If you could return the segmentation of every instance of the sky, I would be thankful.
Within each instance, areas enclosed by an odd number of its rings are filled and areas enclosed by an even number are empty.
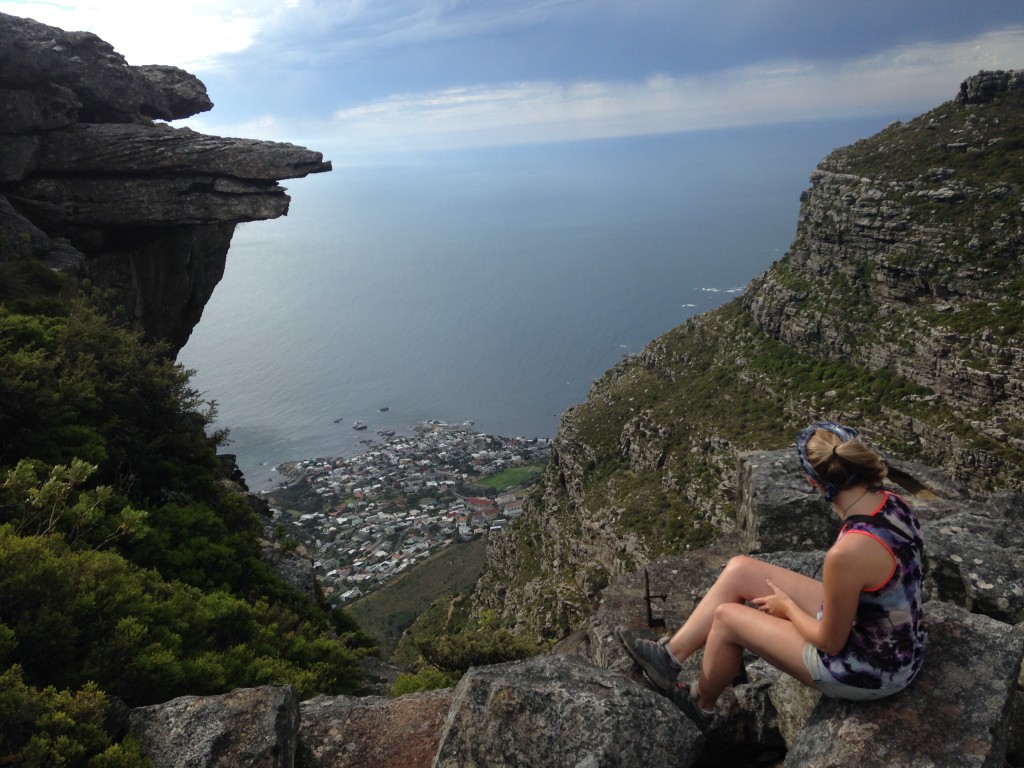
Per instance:
[[[203,80],[215,105],[214,111],[177,123],[211,134],[289,141],[322,151],[337,164],[410,153],[656,135],[873,116],[913,116],[952,98],[961,79],[980,70],[1024,68],[1024,3],[1020,0],[483,0],[55,0],[0,0],[0,12],[29,17],[64,29],[94,31],[133,64],[173,64]]]

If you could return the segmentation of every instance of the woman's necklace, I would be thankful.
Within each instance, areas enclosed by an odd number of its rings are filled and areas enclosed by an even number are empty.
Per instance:
[[[870,488],[868,488],[859,496],[852,502],[842,509],[842,518],[845,519],[850,509],[854,506],[870,492]]]

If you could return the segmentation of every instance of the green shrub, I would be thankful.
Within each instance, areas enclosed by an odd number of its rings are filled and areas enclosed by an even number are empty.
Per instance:
[[[355,651],[340,641],[329,638],[320,627],[279,604],[260,600],[250,603],[222,591],[205,592],[183,584],[163,580],[156,571],[138,569],[114,552],[72,550],[61,537],[16,537],[7,525],[0,527],[0,596],[0,615],[6,628],[0,635],[8,663],[19,664],[31,685],[77,689],[91,681],[134,706],[159,702],[184,694],[213,694],[240,687],[268,684],[293,684],[301,695],[351,693],[362,678]]]
[[[107,698],[90,682],[77,691],[59,690],[53,687],[37,688],[25,682],[22,669],[16,665],[0,673],[0,759],[27,768],[50,768],[57,766],[91,768],[145,768],[153,764],[141,754],[135,741],[129,741],[114,745],[103,727],[108,708]]]
[[[419,671],[411,673],[405,673],[397,677],[388,694],[395,697],[407,694],[453,687],[458,681],[458,677],[447,674],[433,667],[426,667]]]
[[[215,415],[213,404],[205,403],[189,385],[189,372],[169,358],[166,348],[143,344],[136,335],[112,326],[86,304],[77,301],[65,316],[49,317],[15,314],[0,305],[0,458],[9,467],[24,458],[34,458],[52,466],[69,464],[77,458],[98,466],[95,482],[112,486],[137,502],[164,495],[170,491],[208,497],[218,470],[214,446],[203,430]]]
[[[450,676],[458,677],[471,667],[513,661],[531,657],[541,652],[542,648],[536,641],[523,635],[519,635],[501,626],[494,615],[486,614],[474,624],[453,631],[449,628],[431,635],[421,632],[413,634],[413,641],[427,664]]]

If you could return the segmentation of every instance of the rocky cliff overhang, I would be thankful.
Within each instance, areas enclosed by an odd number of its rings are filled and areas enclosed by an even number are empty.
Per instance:
[[[189,117],[213,108],[204,85],[191,74],[171,66],[130,66],[110,45],[91,33],[63,31],[31,20],[0,14],[0,231],[8,232],[8,244],[0,253],[0,260],[32,255],[55,268],[87,277],[100,287],[112,290],[132,326],[148,338],[168,341],[174,350],[183,346],[221,276],[234,228],[240,222],[270,219],[287,214],[290,199],[277,181],[332,170],[321,154],[292,144],[209,136],[157,122]]]

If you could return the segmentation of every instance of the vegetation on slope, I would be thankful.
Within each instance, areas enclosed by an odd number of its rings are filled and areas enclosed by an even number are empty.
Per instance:
[[[439,600],[448,601],[471,590],[483,565],[486,554],[486,539],[477,539],[469,542],[457,544],[439,551],[407,573],[391,580],[381,588],[351,604],[348,609],[363,631],[376,639],[382,658],[390,658],[404,633],[427,607]],[[405,658],[406,663],[416,660]]]
[[[329,614],[282,582],[260,558],[261,521],[243,496],[223,483],[214,448],[223,435],[205,436],[215,410],[189,386],[189,373],[170,360],[165,349],[144,343],[103,316],[100,300],[72,296],[76,290],[30,258],[0,251],[0,543],[0,760],[27,766],[132,766],[148,764],[130,742],[114,745],[102,727],[112,695],[135,707],[186,694],[214,694],[245,686],[290,683],[302,695],[353,692],[361,677],[358,658],[372,643],[344,613]]]
[[[498,616],[488,612],[474,617],[468,597],[464,594],[436,600],[427,610],[420,614],[413,626],[403,634],[395,654],[396,660],[409,666],[413,671],[398,677],[391,693],[396,695],[454,685],[470,667],[508,662],[531,657],[544,650],[542,645],[522,633],[516,633],[502,626]]]

